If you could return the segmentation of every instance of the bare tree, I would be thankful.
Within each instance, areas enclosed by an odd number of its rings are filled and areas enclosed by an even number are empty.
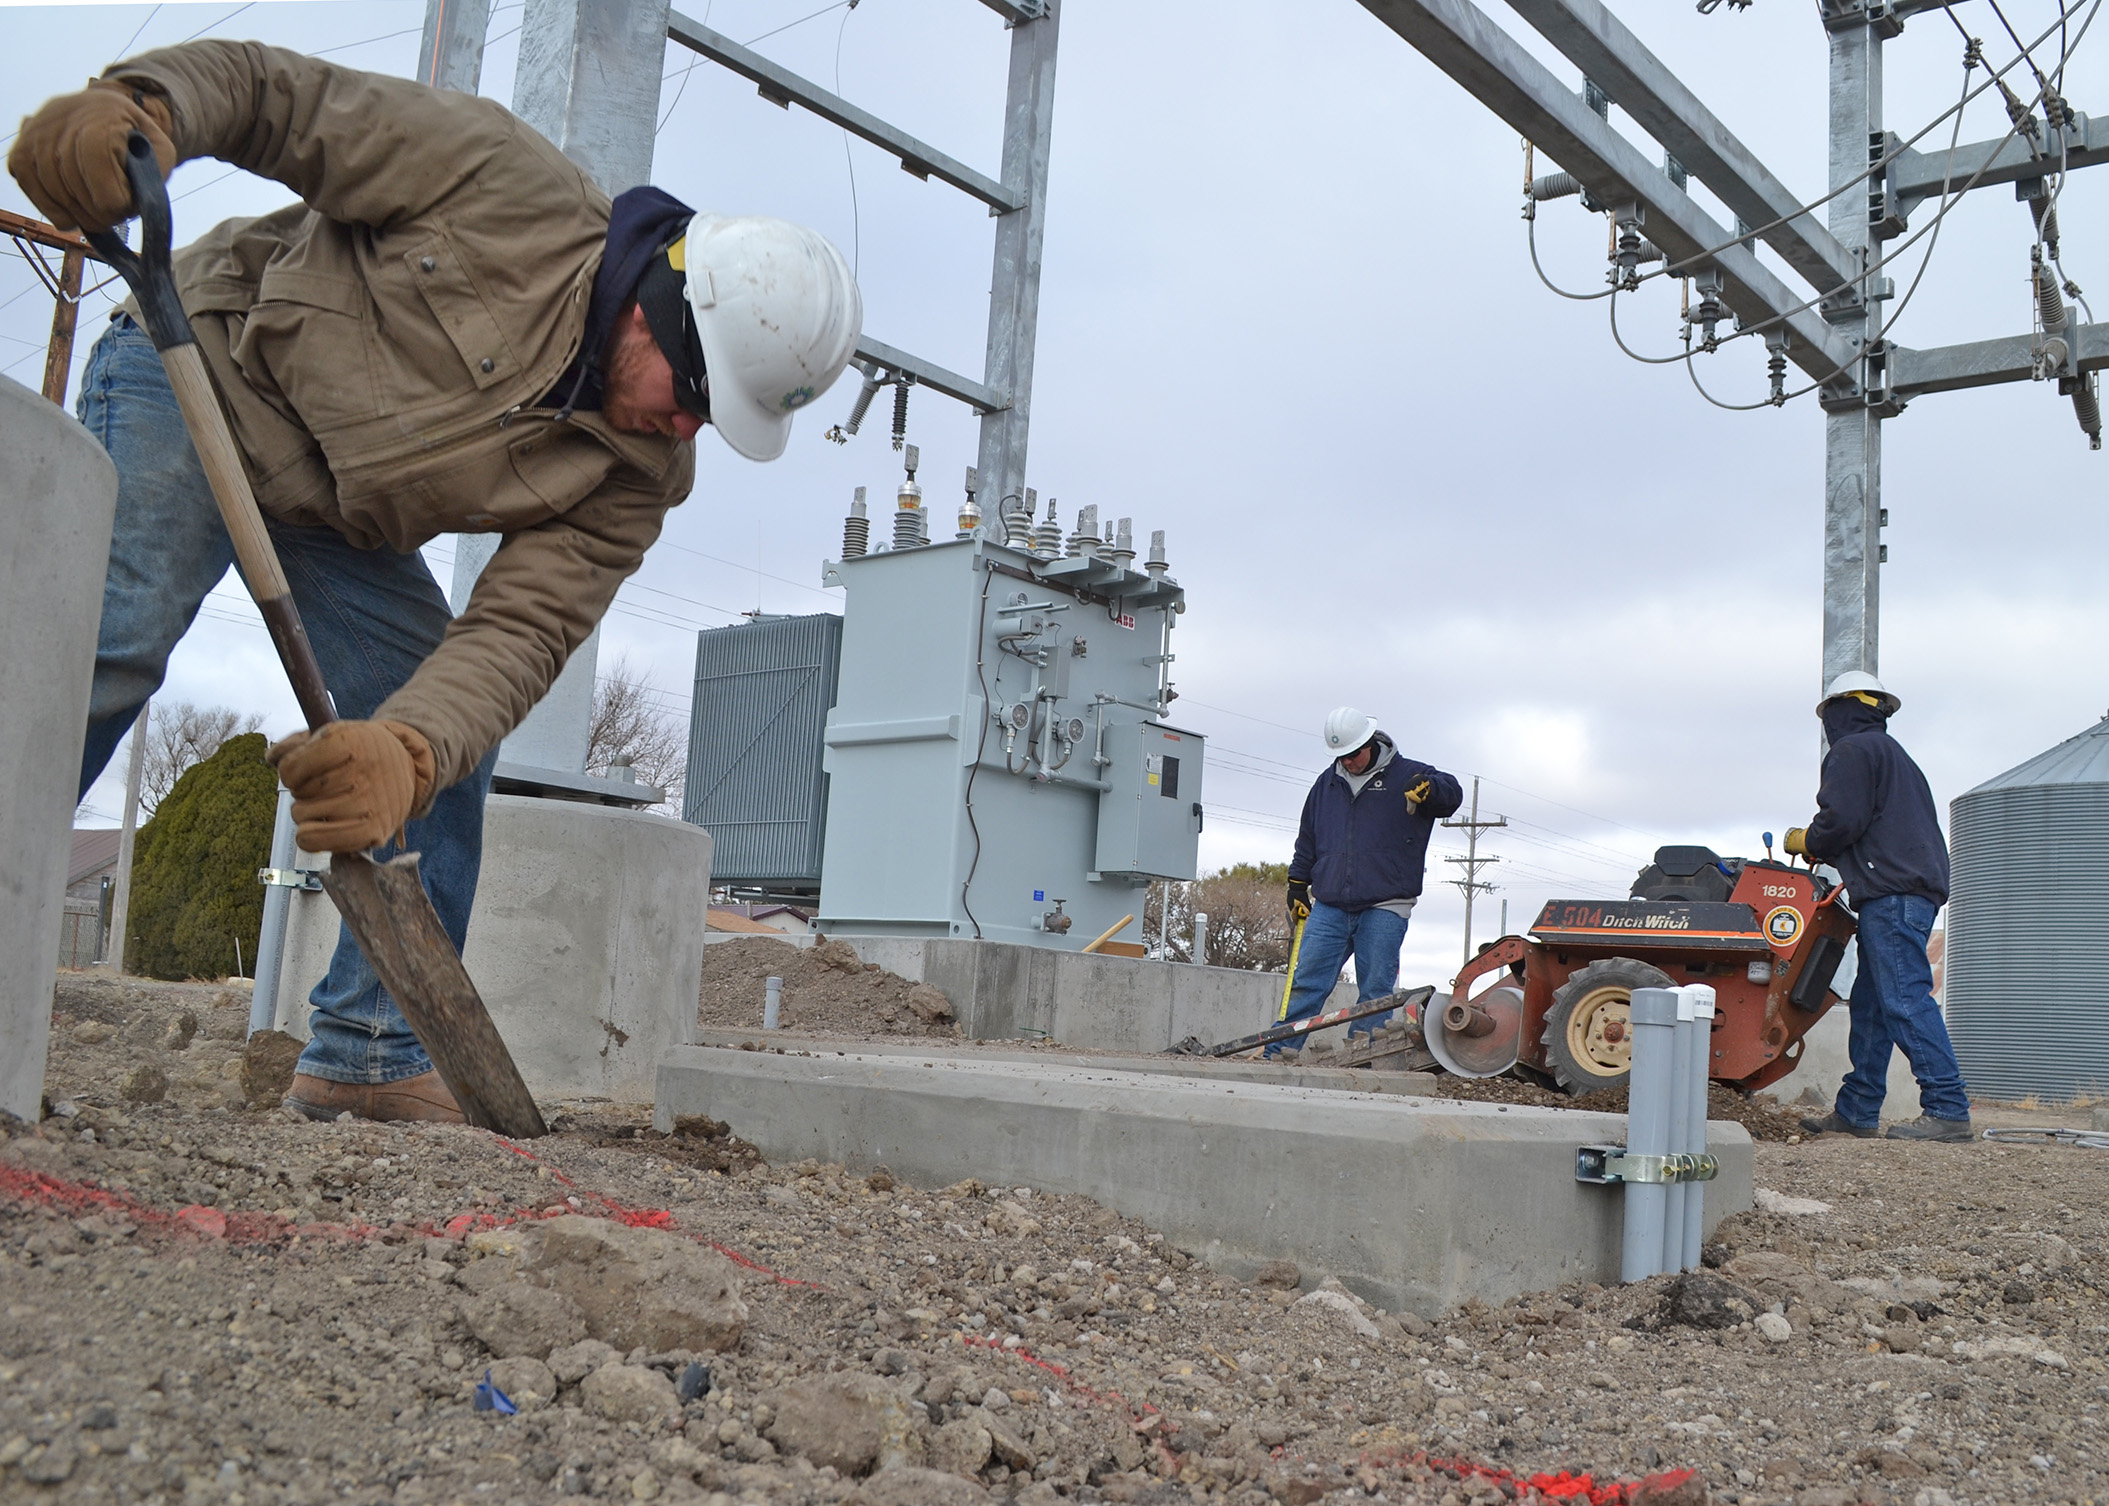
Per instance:
[[[1170,913],[1168,948],[1173,961],[1191,958],[1194,912],[1205,912],[1209,918],[1208,960],[1212,965],[1258,971],[1285,972],[1291,938],[1285,904],[1286,864],[1238,864],[1187,883],[1171,882],[1150,887],[1145,906],[1145,929],[1151,945],[1158,936],[1167,899]]]
[[[230,737],[260,731],[264,717],[224,707],[200,707],[187,702],[154,705],[149,720],[141,784],[142,819],[151,814],[186,770],[213,756]]]
[[[626,656],[617,659],[597,681],[589,733],[586,772],[604,776],[615,763],[627,761],[637,782],[666,790],[666,798],[652,809],[668,814],[679,814],[688,754],[687,727],[642,675],[631,668]]]

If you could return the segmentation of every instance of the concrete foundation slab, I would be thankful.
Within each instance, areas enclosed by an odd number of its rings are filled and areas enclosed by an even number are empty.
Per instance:
[[[0,956],[8,964],[0,973],[0,1110],[34,1121],[39,1115],[79,772],[117,485],[114,466],[84,428],[34,391],[0,377],[0,642],[0,791],[0,853]]]
[[[869,1055],[974,1062],[1042,1063],[1059,1067],[1145,1073],[1219,1081],[1246,1082],[1421,1097],[1435,1094],[1435,1076],[1429,1072],[1287,1066],[1260,1060],[1226,1060],[1171,1054],[1143,1056],[1091,1055],[1050,1050],[1018,1051],[906,1041],[837,1041],[794,1033],[699,1028],[696,1045],[738,1049],[801,1051],[824,1056]]]
[[[463,959],[531,1091],[543,1098],[598,1096],[632,1103],[650,1101],[659,1053],[694,1039],[710,879],[711,841],[706,831],[676,820],[606,806],[531,797],[492,795],[486,803],[484,860]],[[324,974],[338,938],[339,918],[325,894],[295,892],[280,992],[279,1027],[305,1039],[309,992]],[[303,853],[301,867],[324,866]]]
[[[1622,1194],[1573,1180],[1577,1147],[1624,1140],[1621,1116],[1140,1074],[1101,1068],[884,1055],[806,1056],[685,1046],[662,1057],[656,1100],[657,1127],[669,1131],[676,1115],[710,1114],[775,1160],[816,1157],[864,1170],[881,1163],[913,1185],[937,1187],[965,1179],[1087,1195],[1150,1224],[1227,1275],[1246,1277],[1267,1259],[1290,1258],[1315,1274],[1332,1275],[1378,1306],[1434,1316],[1474,1297],[1491,1302],[1579,1279],[1617,1280]],[[1708,1223],[1751,1206],[1753,1151],[1742,1127],[1719,1122],[1708,1127],[1722,1174],[1707,1188]]]
[[[1263,1029],[1278,1012],[1283,986],[1282,975],[1060,950],[991,940],[837,935],[864,959],[912,981],[927,982],[945,994],[966,1034],[977,1039],[1046,1038],[1094,1050],[1159,1052],[1192,1035],[1211,1045]]]

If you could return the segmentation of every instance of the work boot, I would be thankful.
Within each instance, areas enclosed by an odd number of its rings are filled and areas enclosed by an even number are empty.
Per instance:
[[[331,1121],[347,1111],[357,1118],[379,1121],[425,1121],[449,1123],[465,1123],[465,1115],[435,1069],[416,1076],[384,1084],[342,1083],[307,1074],[297,1074],[283,1104],[316,1121]]]
[[[1875,1138],[1880,1134],[1879,1126],[1856,1126],[1845,1120],[1834,1110],[1820,1118],[1803,1118],[1800,1122],[1801,1128],[1807,1133],[1813,1135],[1832,1133],[1844,1134],[1859,1138]]]
[[[1970,1142],[1976,1138],[1970,1119],[1954,1120],[1922,1115],[1914,1119],[1893,1125],[1887,1132],[1887,1137],[1894,1139],[1939,1142]]]

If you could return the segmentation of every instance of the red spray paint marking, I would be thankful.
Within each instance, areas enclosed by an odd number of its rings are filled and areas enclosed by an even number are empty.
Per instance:
[[[777,1284],[820,1291],[831,1290],[821,1284],[784,1276],[738,1251],[682,1229],[672,1212],[662,1209],[633,1209],[602,1193],[581,1187],[564,1173],[527,1150],[501,1137],[493,1136],[498,1144],[517,1155],[547,1167],[553,1179],[596,1203],[612,1220],[636,1227],[650,1227],[676,1233],[706,1245],[741,1266],[765,1276]],[[545,1213],[525,1215],[526,1217],[550,1216]]]
[[[75,1182],[0,1163],[0,1195],[18,1203],[49,1207],[71,1216],[118,1215],[151,1232],[245,1245],[282,1245],[297,1237],[368,1242],[390,1233],[434,1235],[442,1232],[429,1224],[400,1224],[389,1230],[363,1222],[299,1224],[274,1214],[234,1212],[193,1205],[168,1213],[88,1182]],[[1590,1475],[1540,1473],[1528,1476],[1465,1458],[1447,1458],[1423,1452],[1363,1456],[1365,1462],[1395,1466],[1408,1463],[1534,1490],[1549,1500],[1583,1502],[1590,1506],[1628,1506],[1633,1492],[1643,1486],[1667,1490],[1691,1477],[1691,1471],[1674,1471],[1642,1480],[1597,1486]],[[732,1249],[681,1228],[669,1210],[632,1208],[606,1195],[584,1188],[551,1166],[551,1177],[594,1201],[615,1222],[667,1230],[708,1245],[735,1262],[782,1285],[827,1291],[819,1284],[786,1277]],[[1000,1341],[963,1333],[957,1336],[963,1346],[989,1348],[1017,1358],[1056,1379],[1065,1390],[1095,1404],[1120,1407],[1138,1424],[1158,1413],[1149,1403],[1137,1408],[1116,1392],[1099,1392],[1076,1380],[1069,1370],[1020,1346],[1007,1348]],[[555,1210],[521,1210],[508,1214],[461,1214],[444,1224],[446,1236],[457,1239],[467,1232],[512,1226],[572,1212],[568,1207]],[[501,1138],[498,1143],[530,1160],[541,1159]],[[1155,1440],[1160,1453],[1175,1466],[1177,1461],[1162,1438]]]
[[[76,1182],[0,1163],[0,1197],[19,1203],[52,1208],[69,1216],[115,1215],[156,1234],[202,1238],[239,1245],[284,1245],[299,1237],[366,1243],[390,1234],[460,1238],[468,1232],[513,1226],[575,1211],[567,1205],[551,1210],[520,1210],[505,1214],[460,1214],[438,1227],[426,1222],[384,1228],[363,1222],[300,1224],[275,1214],[226,1211],[195,1205],[167,1212],[88,1182]],[[591,1199],[611,1221],[665,1230],[710,1246],[739,1265],[782,1285],[827,1291],[819,1284],[786,1277],[736,1250],[683,1229],[669,1210],[632,1208],[596,1191],[577,1189],[582,1200]],[[575,1189],[576,1183],[551,1167],[552,1177]],[[508,1148],[531,1159],[540,1159],[509,1144]]]

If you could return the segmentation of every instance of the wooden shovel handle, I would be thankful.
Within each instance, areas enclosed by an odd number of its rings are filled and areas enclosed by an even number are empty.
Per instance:
[[[122,275],[138,299],[150,338],[158,351],[231,540],[243,580],[268,629],[311,730],[338,718],[207,370],[178,297],[171,270],[172,217],[158,162],[145,135],[134,131],[128,141],[127,167],[142,228],[142,250],[135,254],[114,231],[90,232],[87,240]]]

